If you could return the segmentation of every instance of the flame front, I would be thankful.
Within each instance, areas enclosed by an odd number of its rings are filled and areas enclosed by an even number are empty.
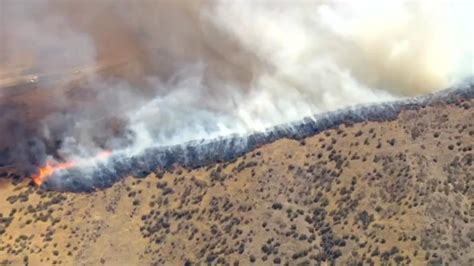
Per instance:
[[[39,173],[36,175],[32,177],[32,178],[34,182],[37,186],[41,186],[49,177],[53,176],[56,172],[73,168],[80,165],[80,163],[78,162],[73,161],[60,163],[55,163],[52,161],[48,161],[46,165],[42,167],[39,168]],[[111,152],[109,151],[104,151],[90,159],[94,160],[99,159],[104,159],[108,158],[111,154]]]
[[[46,165],[46,166],[40,168],[39,170],[39,174],[33,177],[33,181],[34,181],[36,185],[40,186],[44,183],[47,178],[51,176],[58,171],[73,168],[76,164],[73,162],[67,162],[56,164],[54,166],[53,162],[49,161],[48,161]]]

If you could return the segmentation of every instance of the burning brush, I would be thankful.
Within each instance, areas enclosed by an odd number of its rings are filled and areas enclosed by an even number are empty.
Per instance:
[[[33,181],[39,186],[44,186],[48,189],[72,192],[88,192],[109,187],[122,178],[128,175],[143,178],[153,171],[170,169],[177,165],[185,167],[194,168],[219,162],[230,161],[260,146],[282,138],[300,139],[317,134],[325,130],[336,128],[342,124],[349,125],[369,121],[390,121],[397,118],[401,111],[413,109],[436,103],[444,102],[451,103],[474,98],[474,85],[470,84],[413,99],[380,104],[360,106],[356,108],[348,108],[333,112],[325,113],[306,118],[298,122],[269,128],[266,132],[260,132],[243,136],[231,136],[227,138],[220,138],[207,142],[191,142],[180,145],[161,147],[150,147],[141,152],[134,155],[126,155],[117,150],[113,152],[109,151],[103,151],[90,158],[76,160],[59,163],[50,160],[45,166],[40,168],[38,174],[32,177]],[[60,178],[51,178],[57,174],[62,174]],[[90,167],[90,171],[82,171],[82,169]]]
[[[68,170],[73,168],[80,167],[99,161],[105,160],[111,156],[112,152],[110,151],[104,151],[99,153],[95,156],[90,158],[77,160],[58,163],[51,160],[48,160],[45,166],[39,168],[39,173],[32,177],[32,179],[37,186],[41,186],[50,178],[61,171]]]

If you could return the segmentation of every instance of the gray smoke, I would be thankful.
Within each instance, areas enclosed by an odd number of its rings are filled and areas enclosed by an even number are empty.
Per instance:
[[[149,147],[174,145],[193,140],[210,139],[231,134],[245,135],[315,114],[357,104],[383,102],[440,90],[473,73],[471,1],[442,2],[438,1],[334,1],[312,0],[291,1],[161,0],[154,1],[108,0],[104,1],[51,0],[47,1],[1,1],[0,94],[1,147],[9,162],[30,172],[48,160],[81,160],[92,157],[104,150],[111,150],[129,155],[137,154]]]

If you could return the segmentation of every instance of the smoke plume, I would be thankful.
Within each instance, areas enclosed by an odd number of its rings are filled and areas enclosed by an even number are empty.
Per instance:
[[[211,139],[232,134],[245,135],[316,114],[358,104],[384,102],[427,93],[445,88],[473,74],[471,1],[398,1],[256,0],[206,0],[154,1],[108,0],[100,1],[51,0],[47,1],[0,1],[0,128],[0,163],[14,165],[31,174],[48,161],[87,160],[104,151],[120,152],[129,156],[137,154],[150,147],[175,145],[195,140]]]

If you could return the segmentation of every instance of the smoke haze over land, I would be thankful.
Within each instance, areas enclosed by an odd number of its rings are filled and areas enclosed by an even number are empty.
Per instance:
[[[11,100],[0,91],[0,119],[2,147],[8,147],[11,163],[25,167],[43,165],[48,158],[63,160],[92,156],[104,150],[121,150],[128,154],[135,154],[150,146],[173,145],[193,140],[210,139],[231,134],[246,134],[315,114],[357,104],[380,102],[433,92],[447,87],[473,74],[471,1],[289,1],[232,1],[228,0],[204,1],[181,0],[139,1],[124,0],[84,1],[75,0],[19,1],[0,0],[1,14],[0,78],[5,79],[17,68],[40,76],[34,96]],[[78,70],[84,78],[72,85],[41,78],[52,74],[67,75]],[[56,86],[68,88],[64,90],[52,90]]]

